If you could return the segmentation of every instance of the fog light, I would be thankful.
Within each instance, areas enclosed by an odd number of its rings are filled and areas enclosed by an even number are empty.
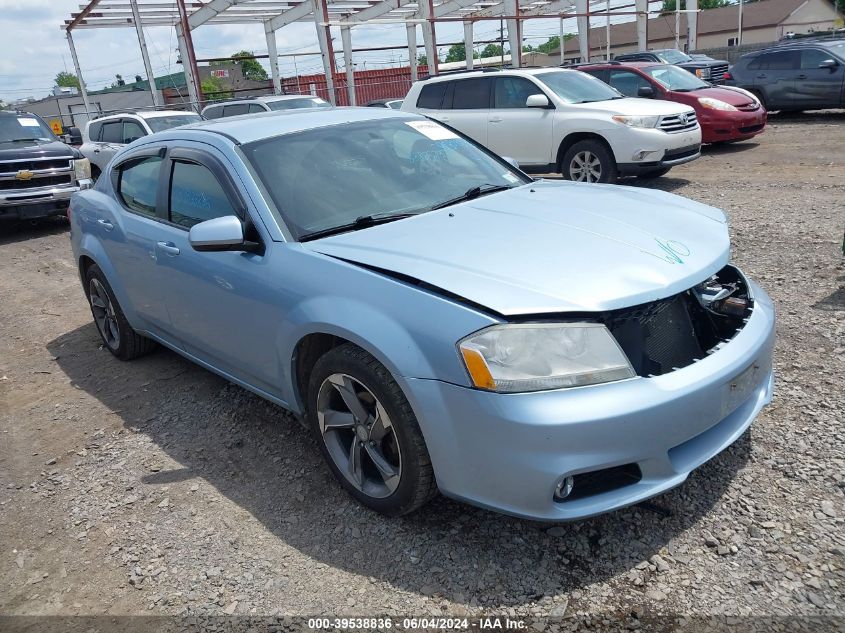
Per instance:
[[[642,150],[635,153],[632,158],[635,161],[640,161],[650,154],[654,154],[657,153],[657,150]]]
[[[568,476],[563,478],[557,483],[554,495],[554,499],[558,501],[562,500],[569,496],[573,489],[574,485],[574,479],[572,476]]]

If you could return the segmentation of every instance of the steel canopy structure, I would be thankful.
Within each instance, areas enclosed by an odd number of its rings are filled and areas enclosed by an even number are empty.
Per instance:
[[[337,68],[330,27],[339,27],[350,104],[355,104],[354,74],[352,60],[352,28],[366,24],[405,24],[412,79],[417,79],[417,26],[421,27],[426,57],[430,61],[430,74],[438,74],[436,24],[444,22],[459,22],[463,24],[466,50],[473,50],[473,24],[487,20],[499,20],[506,23],[512,66],[521,67],[522,23],[528,19],[559,19],[572,18],[577,18],[581,58],[589,59],[590,17],[605,16],[609,25],[611,16],[632,15],[636,17],[639,50],[645,50],[647,45],[647,23],[650,0],[630,0],[627,5],[611,7],[612,0],[177,0],[90,0],[61,25],[66,34],[86,110],[91,111],[72,35],[77,29],[135,28],[147,76],[152,90],[155,107],[159,105],[142,27],[168,26],[176,29],[179,50],[186,76],[190,101],[197,106],[201,105],[202,95],[191,36],[193,30],[207,24],[243,24],[260,23],[264,29],[274,92],[281,93],[276,32],[288,24],[311,21],[315,27],[330,99],[336,103]],[[690,25],[689,46],[694,50],[698,0],[689,0],[687,10]],[[472,54],[466,60],[467,70],[473,67]]]

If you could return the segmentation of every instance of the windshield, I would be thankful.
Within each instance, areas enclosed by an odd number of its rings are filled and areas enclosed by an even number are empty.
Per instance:
[[[175,115],[145,118],[146,122],[153,132],[158,132],[180,126],[199,122],[203,120],[202,116],[195,114],[185,114],[183,115]]]
[[[668,50],[655,53],[658,58],[662,61],[669,64],[677,64],[687,62],[692,60],[692,58],[678,50]]]
[[[12,116],[0,115],[0,142],[5,142],[29,140],[38,140],[51,141],[56,140],[52,130],[37,117],[24,114],[19,116]]]
[[[647,74],[667,89],[671,91],[676,91],[687,92],[704,88],[709,87],[709,84],[699,79],[691,73],[675,66],[669,65],[647,67],[642,69]]]
[[[588,74],[576,71],[555,71],[535,75],[535,77],[547,86],[563,101],[570,104],[587,103],[622,98],[624,97],[619,92],[602,81]]]
[[[297,238],[353,223],[362,216],[420,213],[463,195],[473,188],[511,187],[531,182],[526,177],[472,142],[433,121],[397,118],[342,124],[274,137],[246,145],[242,148],[269,193],[284,222]]]
[[[269,101],[265,104],[273,111],[292,109],[303,109],[316,108],[331,107],[329,103],[318,97],[308,97],[299,99],[288,99]]]

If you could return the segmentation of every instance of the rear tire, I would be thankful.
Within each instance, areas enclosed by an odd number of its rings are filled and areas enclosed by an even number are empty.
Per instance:
[[[561,162],[560,171],[563,178],[577,182],[608,183],[617,181],[618,169],[612,153],[606,145],[600,141],[588,139],[576,143],[566,151]]]
[[[153,341],[136,333],[126,319],[124,314],[117,301],[112,290],[100,268],[96,264],[92,264],[86,271],[86,293],[95,323],[105,347],[117,358],[127,361],[144,355],[154,350],[157,344]]]
[[[656,169],[637,174],[637,178],[647,180],[656,178],[661,177],[666,174],[671,170],[671,167],[664,167]]]
[[[307,418],[324,458],[335,477],[348,492],[363,505],[387,516],[400,516],[413,512],[437,495],[437,486],[427,448],[415,416],[401,389],[386,368],[368,353],[349,342],[330,350],[316,362],[308,383]]]

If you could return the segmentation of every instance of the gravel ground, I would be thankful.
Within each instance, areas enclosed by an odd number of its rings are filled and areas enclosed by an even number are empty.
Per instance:
[[[188,614],[193,615],[459,615],[562,616],[582,625],[623,624],[635,629],[653,615],[716,616],[845,616],[845,478],[843,370],[845,366],[845,268],[839,246],[845,221],[845,112],[830,113],[775,118],[760,140],[708,150],[703,158],[649,185],[724,208],[730,216],[736,262],[769,291],[779,308],[776,397],[744,438],[693,474],[684,485],[648,503],[582,522],[550,526],[505,517],[442,499],[406,519],[390,520],[360,508],[335,484],[309,435],[284,411],[164,350],[131,363],[120,363],[102,348],[78,282],[63,221],[0,230],[0,544],[0,615]]]

